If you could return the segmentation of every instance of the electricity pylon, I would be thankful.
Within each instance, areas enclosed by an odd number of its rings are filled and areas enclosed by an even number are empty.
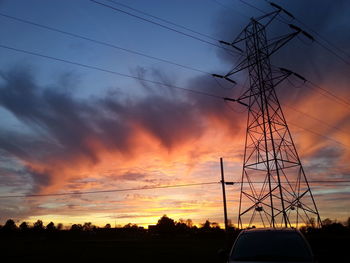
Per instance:
[[[314,41],[312,36],[298,27],[290,24],[291,33],[269,40],[266,34],[266,29],[277,16],[283,14],[293,17],[290,13],[278,5],[270,3],[276,9],[272,12],[258,18],[252,18],[249,23],[232,43],[219,41],[224,44],[229,45],[242,53],[243,57],[232,70],[225,75],[214,74],[212,76],[234,82],[230,77],[243,70],[249,71],[250,87],[237,99],[225,98],[229,101],[235,101],[246,106],[248,110],[244,157],[239,205],[238,224],[241,228],[256,225],[267,227],[297,227],[304,223],[308,223],[314,221],[317,226],[321,225],[320,217],[302,165],[275,90],[277,86],[287,78],[293,75],[305,81],[303,77],[298,74],[283,68],[273,71],[269,57],[299,34]]]

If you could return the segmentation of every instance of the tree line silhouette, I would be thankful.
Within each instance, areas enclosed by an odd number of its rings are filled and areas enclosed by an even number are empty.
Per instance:
[[[23,233],[38,234],[64,232],[79,233],[113,233],[117,232],[146,234],[145,233],[156,235],[173,235],[180,234],[209,233],[223,234],[225,232],[218,223],[207,220],[199,226],[194,225],[191,219],[183,220],[176,221],[164,214],[158,221],[156,225],[150,225],[148,229],[145,228],[136,224],[129,223],[125,225],[112,228],[109,223],[102,227],[97,227],[90,222],[86,222],[83,224],[73,224],[69,227],[65,227],[62,223],[55,224],[54,222],[50,222],[45,226],[42,220],[38,220],[31,225],[25,221],[17,225],[13,219],[8,219],[4,225],[0,225],[0,234],[8,234]],[[310,219],[307,225],[300,228],[301,231],[305,233],[319,231],[345,232],[350,230],[350,217],[343,223],[336,220],[332,220],[328,218],[322,221],[323,224],[321,229],[316,229],[314,220]],[[232,233],[241,231],[229,223],[228,231]]]
[[[65,226],[61,223],[55,224],[54,222],[50,222],[45,226],[42,220],[38,220],[31,225],[27,222],[23,222],[18,225],[16,223],[13,219],[8,219],[4,225],[0,225],[0,235],[17,234],[29,234],[33,235],[40,234],[52,234],[61,232],[78,233],[92,233],[99,234],[97,233],[111,234],[115,233],[134,234],[146,234],[166,236],[180,234],[208,233],[215,234],[223,234],[224,230],[220,228],[218,223],[207,220],[199,226],[194,225],[191,219],[176,221],[164,214],[158,221],[157,224],[148,226],[148,230],[136,224],[129,223],[123,226],[113,227],[109,223],[102,227],[98,227],[90,222],[86,222],[83,224],[73,224],[69,227]],[[237,230],[232,226],[229,227],[231,231]]]

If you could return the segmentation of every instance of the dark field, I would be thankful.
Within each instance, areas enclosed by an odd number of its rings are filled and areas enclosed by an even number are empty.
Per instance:
[[[2,253],[8,259],[4,262],[44,262],[63,262],[69,259],[78,262],[218,262],[216,253],[223,244],[220,240],[203,238],[201,239],[185,238],[165,239],[146,238],[132,239],[128,238],[118,239],[87,238],[85,239],[61,240],[13,240],[1,243]]]
[[[39,233],[26,233],[4,234],[0,235],[1,262],[97,262],[223,262],[217,252],[225,246],[225,236],[222,230],[208,231],[199,231],[195,233],[179,234],[169,234],[163,235],[147,233],[147,231],[105,229],[99,229],[89,232],[58,231],[50,233],[45,232]],[[306,235],[319,262],[350,262],[349,254],[350,236],[348,229],[327,231],[310,231]],[[236,235],[239,231],[231,232],[231,244]]]

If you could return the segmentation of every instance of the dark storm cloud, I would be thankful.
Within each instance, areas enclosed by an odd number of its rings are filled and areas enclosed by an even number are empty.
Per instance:
[[[349,45],[350,37],[348,33],[350,28],[348,11],[350,8],[350,2],[345,0],[333,1],[304,0],[288,1],[281,1],[275,0],[274,2],[283,7],[294,15],[299,20],[293,20],[282,13],[279,17],[279,21],[275,20],[268,28],[268,37],[276,36],[294,32],[288,25],[288,23],[294,24],[300,27],[312,35],[324,45],[337,52],[336,48],[330,46],[321,38],[325,38],[336,46],[350,53]],[[282,49],[275,54],[272,59],[274,65],[288,68],[312,80],[318,80],[323,81],[327,75],[325,71],[329,73],[338,72],[348,72],[348,67],[341,61],[328,51],[323,48],[317,43],[311,41],[301,34],[295,38]],[[222,14],[218,17],[215,27],[222,39],[229,42],[233,40],[249,22],[249,17],[258,17],[264,14],[238,1],[235,5],[230,5],[233,9],[237,8],[236,12],[231,9],[222,10]],[[266,12],[270,12],[276,10],[265,1],[245,1],[250,4]],[[229,64],[233,65],[237,62],[237,58],[229,55],[223,49],[217,49],[218,56]],[[339,54],[349,60],[349,57],[340,52]],[[286,23],[280,23],[282,19]],[[228,72],[230,68],[228,65]]]
[[[1,105],[16,116],[20,120],[35,129],[39,129],[45,133],[49,133],[49,137],[53,141],[40,140],[40,138],[16,133],[8,134],[5,139],[1,137],[2,147],[8,151],[10,151],[20,158],[33,158],[37,159],[48,158],[51,154],[58,155],[64,158],[64,152],[74,155],[79,154],[83,155],[92,161],[97,161],[96,154],[83,142],[90,134],[94,135],[95,131],[91,128],[91,124],[88,118],[90,113],[93,111],[88,104],[79,102],[68,95],[52,89],[41,89],[35,82],[29,70],[17,68],[1,75],[5,82],[1,87],[0,92],[0,101]]]
[[[282,1],[277,2],[295,15],[298,20],[293,20],[289,22],[296,25],[311,34],[316,40],[316,42],[312,42],[302,35],[292,41],[283,51],[278,53],[274,61],[280,65],[284,65],[303,75],[307,78],[321,83],[334,74],[345,73],[348,66],[324,48],[320,46],[319,42],[330,49],[337,52],[344,57],[344,54],[335,49],[339,47],[349,52],[349,48],[348,44],[350,40],[349,29],[350,29],[348,11],[350,7],[350,2],[345,0],[333,1],[318,1],[314,0],[308,1],[290,1],[286,2]],[[277,23],[273,26],[278,30],[284,30],[283,32],[289,30],[288,26],[281,23]],[[330,46],[327,40],[337,47]],[[346,78],[343,74],[342,78]],[[329,74],[324,74],[325,71]]]
[[[32,187],[32,192],[38,192],[43,188],[49,186],[51,183],[52,185],[52,174],[51,174],[49,169],[45,172],[39,172],[29,167],[26,167],[27,171],[31,176],[33,181]]]
[[[4,187],[14,188],[19,191],[22,191],[24,186],[29,184],[32,180],[28,180],[26,171],[22,169],[14,167],[5,167],[1,166],[0,169],[0,176],[1,186]]]
[[[186,93],[181,96],[176,95],[173,90],[162,87],[147,86],[147,95],[141,98],[121,98],[119,94],[109,95],[104,97],[81,100],[76,98],[69,93],[67,87],[59,87],[63,83],[72,83],[65,78],[62,82],[58,82],[54,87],[40,87],[34,78],[30,68],[17,67],[1,73],[2,81],[0,87],[0,104],[23,123],[30,127],[33,132],[26,132],[15,130],[0,129],[0,148],[11,155],[26,163],[28,173],[32,175],[34,184],[33,189],[38,191],[52,183],[52,169],[59,169],[65,165],[69,167],[80,166],[79,162],[86,162],[92,165],[99,162],[99,147],[108,151],[117,151],[124,154],[132,152],[135,137],[140,130],[149,134],[160,142],[165,149],[171,150],[191,139],[199,138],[205,129],[205,121],[208,116],[215,116],[222,121],[227,117],[228,110],[221,101],[216,101],[211,98],[203,98]],[[209,84],[207,79],[197,78],[189,86],[194,89],[215,93],[217,88]],[[167,76],[154,70],[153,77],[167,81]],[[39,165],[40,169],[35,168]]]
[[[119,103],[107,97],[103,102],[103,104],[107,105],[110,111],[115,114],[122,117],[126,123],[128,122],[135,123],[150,133],[160,141],[164,147],[170,149],[178,143],[180,143],[190,137],[200,136],[201,132],[201,127],[200,120],[197,119],[193,110],[190,104],[186,102],[175,100],[156,95],[152,95],[140,100],[129,102],[128,106]]]
[[[189,92],[176,90],[165,86],[155,86],[145,82],[141,82],[142,86],[147,90],[148,94],[141,100],[128,100],[127,107],[111,98],[106,98],[101,101],[107,108],[115,114],[123,116],[125,120],[132,120],[160,140],[163,146],[169,149],[191,138],[196,138],[201,136],[205,128],[204,123],[206,119],[213,117],[237,130],[238,125],[234,122],[229,121],[229,118],[238,118],[225,104],[222,100]],[[234,90],[222,90],[213,80],[211,76],[203,75],[189,80],[186,88],[220,96],[228,96],[232,95]],[[169,79],[165,73],[159,70],[153,70],[151,73],[152,79],[157,79],[159,82],[171,85],[176,82]],[[141,78],[145,78],[146,70],[139,68],[136,72]]]

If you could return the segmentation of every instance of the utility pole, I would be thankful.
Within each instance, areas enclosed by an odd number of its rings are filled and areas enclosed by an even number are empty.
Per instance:
[[[224,216],[225,232],[226,239],[225,244],[226,244],[226,248],[228,247],[230,238],[229,239],[228,224],[227,208],[226,195],[225,186],[228,185],[234,185],[234,182],[226,182],[224,176],[224,172],[223,159],[221,156],[220,160],[221,176],[221,181],[223,197]]]
[[[272,39],[268,38],[267,29],[278,15],[286,15],[293,18],[293,15],[278,5],[271,3],[274,11],[257,18],[252,18],[250,22],[232,42],[219,41],[223,44],[229,45],[236,50],[240,51],[243,57],[231,71],[224,75],[213,74],[214,77],[236,83],[230,76],[247,69],[250,82],[250,86],[238,99],[226,98],[225,100],[239,103],[247,107],[248,112],[243,167],[241,181],[240,200],[239,205],[238,224],[240,228],[256,225],[266,227],[297,227],[302,222],[306,223],[315,217],[317,224],[321,225],[319,213],[293,140],[278,98],[276,92],[276,87],[286,79],[290,77],[296,77],[306,82],[302,76],[288,69],[272,67],[270,59],[273,54],[298,35],[302,35],[310,40],[314,40],[312,36],[297,26],[290,24],[290,33]]]
[[[228,225],[227,210],[226,196],[225,187],[224,171],[223,164],[223,158],[220,158],[221,176],[221,180],[223,196],[223,200],[224,214],[224,218],[225,230],[227,233],[228,229]]]

